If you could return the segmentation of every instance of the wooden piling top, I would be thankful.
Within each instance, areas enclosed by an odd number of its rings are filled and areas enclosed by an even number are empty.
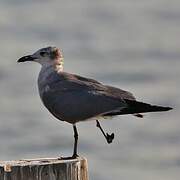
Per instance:
[[[57,158],[44,158],[30,159],[26,159],[11,161],[0,161],[0,180],[53,180],[88,180],[88,172],[87,161],[85,158],[79,157],[78,158],[65,160]]]

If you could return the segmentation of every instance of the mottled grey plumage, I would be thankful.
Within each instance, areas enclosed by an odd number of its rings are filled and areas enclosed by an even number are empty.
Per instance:
[[[39,90],[41,98],[44,104],[51,113],[59,119],[65,121],[72,123],[77,123],[75,122],[86,120],[97,116],[101,116],[104,114],[116,111],[119,111],[128,106],[122,98],[133,99],[133,96],[129,93],[125,91],[108,86],[106,86],[94,80],[90,79],[63,72],[57,72],[52,69],[49,69],[49,73],[46,78],[42,82],[42,78],[44,75],[44,71],[40,72],[38,83],[39,85]]]
[[[63,59],[61,51],[55,47],[48,47],[39,50],[32,55],[25,56],[19,59],[18,62],[33,61],[40,63],[42,66],[39,76],[38,81],[39,93],[42,100],[47,109],[57,118],[60,120],[68,122],[73,124],[74,134],[75,140],[73,157],[77,157],[77,141],[78,135],[76,127],[76,123],[80,121],[85,121],[92,118],[96,118],[110,116],[125,114],[132,114],[138,117],[144,117],[140,113],[162,111],[167,111],[173,108],[168,107],[156,106],[136,101],[135,97],[129,92],[113,87],[102,84],[95,80],[64,72],[62,71],[63,65]],[[100,128],[108,143],[111,143],[114,137],[113,133],[110,135],[105,133],[101,127],[99,122],[97,120],[97,127]]]

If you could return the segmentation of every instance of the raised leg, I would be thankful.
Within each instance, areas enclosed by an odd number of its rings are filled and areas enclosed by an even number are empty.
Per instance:
[[[101,131],[106,139],[106,140],[108,144],[112,143],[112,142],[114,138],[114,133],[111,134],[105,133],[100,124],[98,120],[96,120],[97,125],[96,123],[96,125]]]
[[[78,157],[77,152],[78,136],[78,132],[76,126],[76,124],[73,124],[74,136],[74,145],[73,156],[71,157],[75,158]]]

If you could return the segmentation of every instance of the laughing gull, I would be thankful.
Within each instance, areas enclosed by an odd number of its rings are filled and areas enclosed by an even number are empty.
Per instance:
[[[19,59],[18,62],[32,61],[37,62],[42,65],[41,68],[38,79],[38,83],[39,93],[42,101],[46,108],[58,119],[62,121],[65,121],[73,125],[74,135],[74,149],[73,153],[72,158],[76,158],[78,156],[77,154],[78,132],[76,127],[76,123],[81,121],[85,121],[91,119],[96,120],[97,126],[102,132],[106,139],[108,143],[111,143],[114,138],[114,133],[110,134],[104,132],[98,120],[100,118],[105,118],[114,116],[118,115],[131,114],[141,118],[144,116],[140,113],[154,112],[161,111],[167,111],[173,109],[170,107],[165,107],[147,104],[142,102],[136,101],[135,97],[130,92],[122,90],[118,88],[105,85],[93,79],[86,78],[78,75],[68,73],[63,71],[63,56],[61,50],[55,47],[47,47],[39,50],[34,53],[35,54],[25,56]]]

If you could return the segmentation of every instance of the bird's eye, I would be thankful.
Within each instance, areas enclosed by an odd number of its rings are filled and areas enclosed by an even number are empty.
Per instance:
[[[41,56],[44,56],[48,53],[43,51],[41,52],[40,53]]]

